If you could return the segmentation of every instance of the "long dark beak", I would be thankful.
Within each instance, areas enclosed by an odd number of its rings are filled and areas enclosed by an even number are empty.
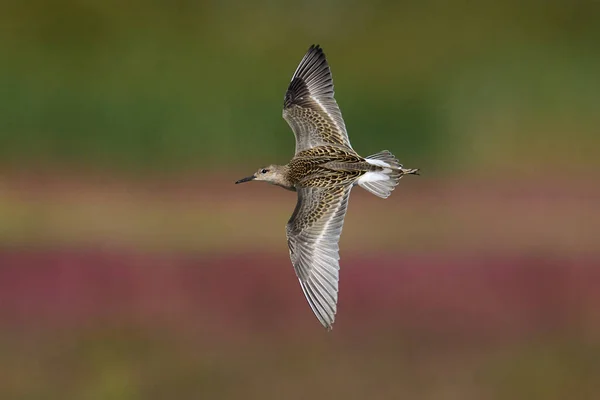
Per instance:
[[[255,176],[253,175],[239,180],[234,183],[237,184],[251,181],[255,179]]]

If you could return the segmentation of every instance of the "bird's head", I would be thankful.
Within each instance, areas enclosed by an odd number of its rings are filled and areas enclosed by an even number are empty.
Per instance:
[[[255,180],[257,181],[261,181],[274,182],[278,175],[278,166],[273,165],[269,165],[269,166],[261,168],[252,175],[241,179],[235,182],[237,184],[251,181]]]
[[[269,165],[269,166],[261,168],[252,175],[241,179],[235,182],[237,184],[252,181],[263,181],[280,186],[288,188],[291,186],[288,180],[286,172],[287,170],[287,166],[275,165]]]

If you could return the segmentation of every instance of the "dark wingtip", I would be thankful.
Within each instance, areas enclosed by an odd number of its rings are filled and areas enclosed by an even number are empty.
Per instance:
[[[284,109],[289,107],[293,104],[300,104],[299,101],[311,94],[311,90],[318,90],[320,95],[324,94],[323,92],[331,91],[331,93],[324,93],[327,95],[333,95],[333,85],[325,53],[319,44],[312,44],[302,59],[294,74],[284,97]],[[312,80],[313,89],[308,86]],[[304,106],[309,107],[306,103]]]
[[[312,44],[309,48],[307,52],[307,53],[312,54],[317,54],[318,57],[324,57],[324,51],[320,45],[318,44]]]

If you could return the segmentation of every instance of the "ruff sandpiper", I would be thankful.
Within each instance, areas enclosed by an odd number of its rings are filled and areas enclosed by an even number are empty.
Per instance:
[[[323,50],[317,45],[312,45],[302,59],[293,76],[284,98],[283,117],[294,132],[296,144],[295,155],[287,165],[270,165],[260,169],[251,176],[238,180],[236,184],[251,181],[263,181],[297,192],[297,203],[286,229],[290,257],[303,292],[313,312],[324,327],[330,330],[334,322],[337,308],[339,273],[339,243],[351,189],[357,184],[378,197],[387,198],[405,174],[418,174],[418,169],[405,169],[390,151],[385,150],[367,157],[362,157],[355,152],[350,143],[343,118],[334,96],[334,89],[331,72]]]

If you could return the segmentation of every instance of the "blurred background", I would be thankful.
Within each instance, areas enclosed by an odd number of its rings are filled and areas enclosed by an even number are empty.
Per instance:
[[[447,2],[439,1],[198,1],[30,0],[0,3],[0,398],[5,399],[556,399],[600,398],[600,164],[599,151],[600,104],[600,3],[584,0]],[[284,227],[296,203],[295,194],[264,184],[233,185],[234,181],[270,163],[286,163],[294,152],[294,136],[281,116],[284,91],[299,61],[313,42],[323,46],[333,70],[336,92],[354,148],[364,156],[389,148],[406,167],[421,168],[422,176],[405,178],[391,197],[384,201],[360,189],[353,191],[341,244],[341,279],[338,317],[332,333],[325,333],[305,301],[289,261]]]

